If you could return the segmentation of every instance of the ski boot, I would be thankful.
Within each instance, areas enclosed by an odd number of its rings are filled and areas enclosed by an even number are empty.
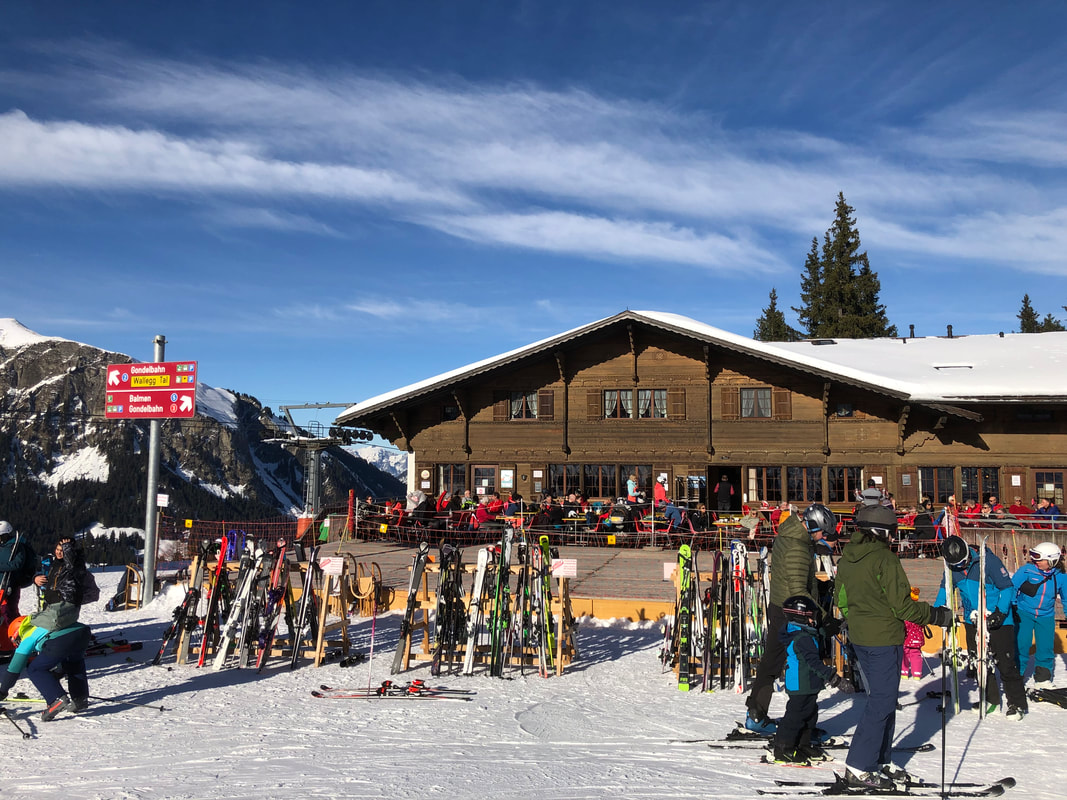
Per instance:
[[[845,786],[851,789],[870,791],[892,791],[898,788],[890,778],[878,771],[861,772],[849,767],[845,770],[844,777]]]
[[[764,715],[760,720],[753,716],[753,712],[749,711],[746,717],[744,726],[746,730],[766,736],[774,735],[777,730],[777,723]]]

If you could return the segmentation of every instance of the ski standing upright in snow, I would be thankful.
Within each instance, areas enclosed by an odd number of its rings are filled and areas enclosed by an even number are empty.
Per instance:
[[[405,658],[408,652],[414,616],[418,601],[418,592],[429,556],[429,545],[424,540],[419,546],[413,560],[406,607],[404,616],[401,623],[400,635],[390,672],[395,675],[403,670]]]

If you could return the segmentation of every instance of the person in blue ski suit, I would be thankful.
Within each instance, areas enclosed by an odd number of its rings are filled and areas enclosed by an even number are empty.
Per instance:
[[[1015,616],[1017,623],[1017,655],[1020,674],[1025,673],[1032,643],[1035,649],[1034,662],[1034,685],[1038,688],[1051,688],[1054,668],[1055,606],[1057,595],[1067,609],[1067,575],[1061,570],[1061,548],[1052,542],[1042,542],[1030,550],[1030,561],[1018,570],[1013,577]]]
[[[74,622],[58,630],[49,630],[47,612],[41,611],[31,617],[18,618],[18,645],[6,669],[0,673],[0,700],[5,699],[25,668],[27,676],[46,701],[47,707],[41,716],[42,721],[51,721],[61,710],[71,707],[74,712],[87,708],[89,690],[85,660],[85,651],[91,638],[90,628],[82,623]],[[53,668],[60,666],[67,679],[69,695],[64,691]],[[46,625],[34,625],[39,621]]]
[[[783,606],[785,625],[779,629],[778,638],[786,653],[784,679],[788,699],[785,712],[777,724],[774,741],[774,761],[778,763],[806,765],[813,761],[828,761],[830,757],[812,740],[818,721],[817,695],[827,684],[846,694],[853,694],[855,687],[822,661],[819,651],[821,609],[817,603],[805,595],[797,595],[786,600]]]
[[[999,669],[1007,702],[1006,715],[1009,719],[1018,720],[1029,711],[1024,686],[1019,670],[1014,622],[1010,607],[1016,593],[1011,578],[999,558],[986,547],[985,608],[980,610],[985,616],[988,635],[988,658],[986,666],[986,698],[979,698],[979,702],[986,702],[992,709],[1001,706],[1001,692],[996,680],[994,666]],[[962,609],[968,649],[972,656],[977,653],[976,641],[979,607],[980,567],[979,552],[958,536],[949,536],[942,548],[944,558],[950,569],[953,588],[958,594]],[[948,606],[948,599],[943,576],[934,606]]]

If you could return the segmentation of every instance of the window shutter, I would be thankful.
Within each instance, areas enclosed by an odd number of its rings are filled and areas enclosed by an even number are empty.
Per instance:
[[[587,420],[597,420],[603,418],[602,403],[602,392],[598,389],[589,389],[587,392]]]
[[[494,392],[493,422],[499,422],[508,421],[510,418],[510,401],[506,394],[502,392]]]
[[[740,411],[740,406],[739,387],[733,386],[724,386],[721,390],[721,415],[723,420],[735,420],[739,419]]]
[[[554,390],[550,389],[544,389],[538,391],[538,408],[537,419],[550,421],[554,420]]]
[[[772,418],[776,420],[791,420],[791,393],[789,389],[779,388],[772,388]]]
[[[684,421],[686,418],[686,406],[685,389],[681,387],[669,388],[667,393],[668,403],[667,419]]]

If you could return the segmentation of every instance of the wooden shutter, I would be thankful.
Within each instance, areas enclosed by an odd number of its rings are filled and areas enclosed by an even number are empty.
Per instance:
[[[772,388],[772,418],[776,420],[791,420],[791,390],[782,388]]]
[[[598,420],[603,418],[602,399],[602,392],[598,389],[589,389],[587,392],[587,420]]]
[[[667,389],[667,419],[683,421],[686,419],[686,404],[685,389],[681,387],[676,387]]]
[[[740,413],[740,406],[739,387],[733,386],[725,386],[721,388],[721,415],[723,420],[735,420],[739,419]]]
[[[543,420],[554,421],[554,390],[550,389],[543,389],[538,391],[538,409],[537,418]]]
[[[499,422],[508,421],[510,418],[510,400],[506,393],[500,392],[494,392],[493,422]]]

